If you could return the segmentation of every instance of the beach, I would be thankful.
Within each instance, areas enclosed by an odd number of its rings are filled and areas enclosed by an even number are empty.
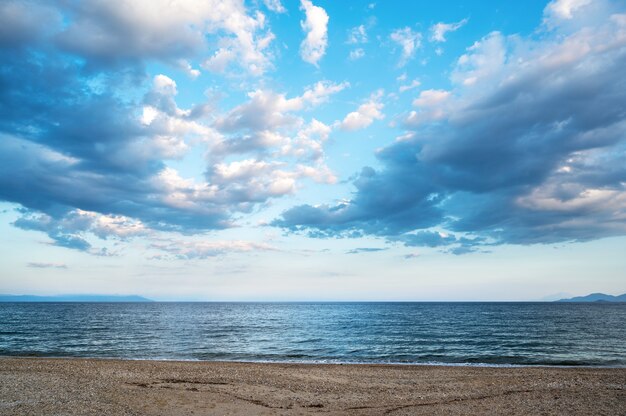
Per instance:
[[[344,415],[454,415],[458,414],[555,415],[626,415],[626,368],[505,367],[337,364],[305,364],[75,359],[20,358],[0,357],[0,415],[300,415],[315,414]]]

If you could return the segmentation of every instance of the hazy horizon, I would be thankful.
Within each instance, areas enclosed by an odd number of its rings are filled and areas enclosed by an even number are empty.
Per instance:
[[[251,303],[277,302],[294,303],[321,302],[319,303],[332,302],[346,303],[359,302],[372,303],[397,302],[418,303],[435,302],[553,302],[559,300],[586,296],[593,293],[580,294],[558,293],[549,295],[536,299],[515,300],[499,299],[468,300],[460,299],[451,300],[447,299],[432,299],[428,300],[414,299],[390,299],[386,300],[374,299],[272,299],[263,298],[243,300],[237,299],[228,299],[216,300],[204,298],[181,298],[151,297],[145,296],[139,293],[52,293],[44,294],[22,293],[18,294],[0,293],[0,298],[4,296],[22,297],[31,297],[52,298],[43,302],[53,302],[53,298],[125,298],[138,297],[143,298],[148,301],[159,302],[205,302],[209,303],[214,302],[218,303],[223,302],[228,303],[232,302]],[[625,293],[603,293],[601,294],[612,296],[619,296]],[[124,300],[121,302],[132,302],[134,301]],[[6,300],[0,299],[1,302]]]

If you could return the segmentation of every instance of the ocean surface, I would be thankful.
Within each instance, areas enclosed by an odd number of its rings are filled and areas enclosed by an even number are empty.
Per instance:
[[[20,356],[93,357],[133,359],[367,363],[529,365],[563,365],[626,366],[626,304],[592,303],[567,304],[563,303],[0,303],[0,355]]]

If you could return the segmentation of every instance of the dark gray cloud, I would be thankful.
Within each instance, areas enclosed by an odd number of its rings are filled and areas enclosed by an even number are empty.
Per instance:
[[[287,210],[272,224],[316,237],[376,235],[411,246],[446,247],[457,255],[491,244],[525,244],[588,240],[626,233],[626,75],[626,18],[611,11],[600,22],[577,17],[578,30],[572,30],[570,21],[567,32],[548,32],[541,40],[508,39],[498,33],[491,34],[473,46],[460,60],[453,73],[454,90],[423,92],[415,102],[416,109],[399,120],[409,133],[377,153],[382,169],[364,168],[354,182],[355,192],[349,200],[335,205],[302,205]],[[432,227],[447,230],[446,236],[433,231]]]
[[[61,28],[62,20],[62,15],[58,11],[42,2],[29,2],[5,1],[0,6],[0,46],[10,46],[16,48],[41,40],[46,35],[55,32]]]

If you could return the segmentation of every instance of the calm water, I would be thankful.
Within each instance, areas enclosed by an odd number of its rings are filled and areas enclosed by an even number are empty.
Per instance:
[[[103,357],[150,359],[335,362],[514,364],[626,366],[626,304],[486,303],[112,303],[0,303],[0,355]]]

